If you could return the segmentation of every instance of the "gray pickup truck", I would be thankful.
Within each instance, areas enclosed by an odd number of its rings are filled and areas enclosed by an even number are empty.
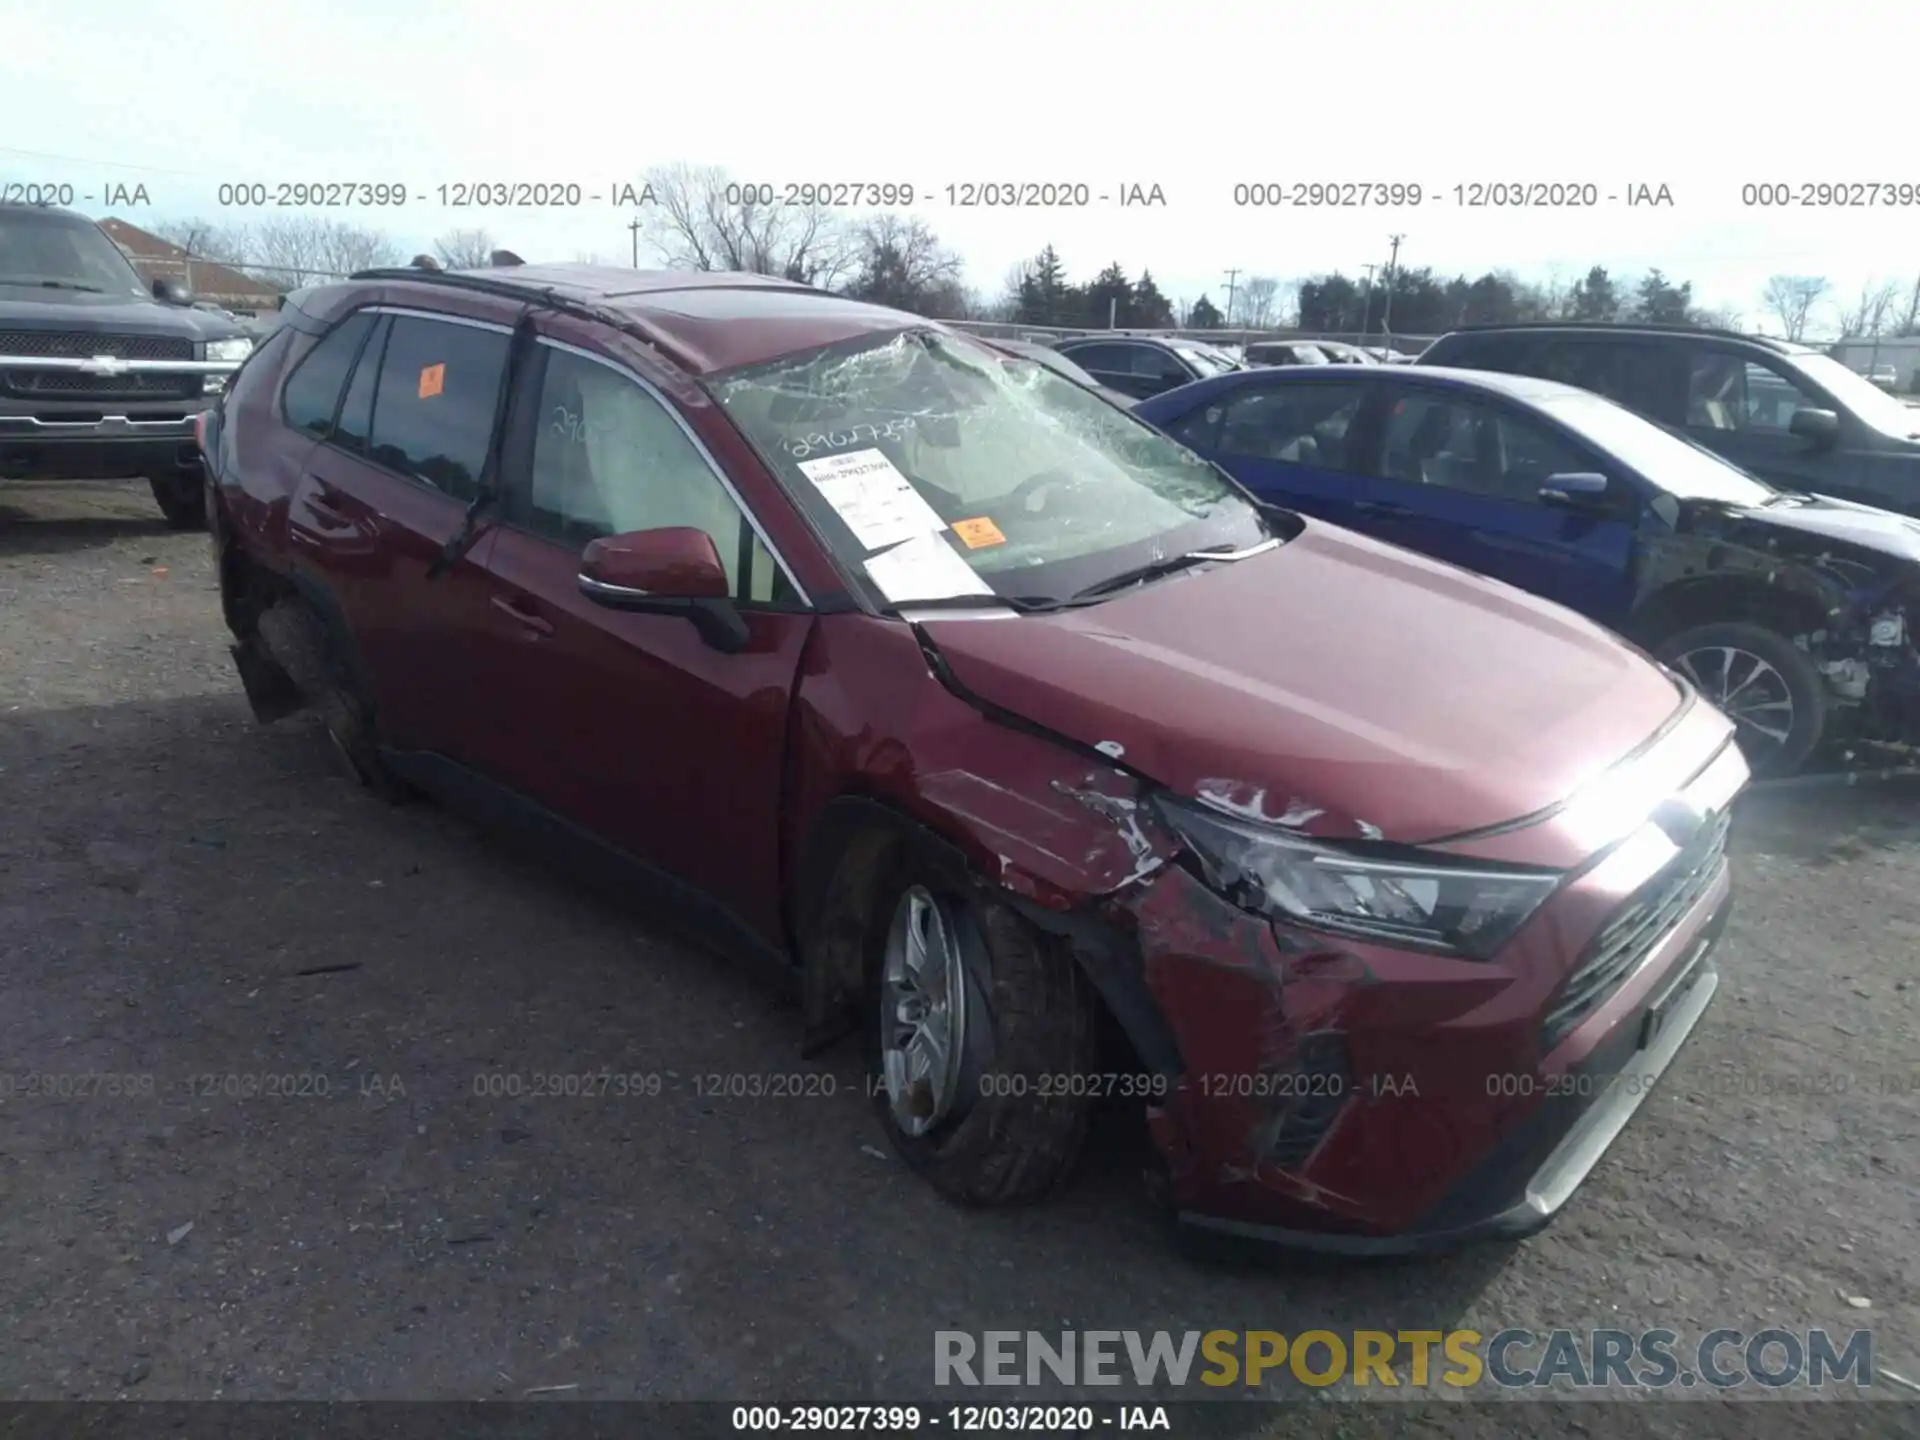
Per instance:
[[[177,283],[162,278],[147,285],[115,244],[85,215],[37,205],[0,204],[0,483],[42,479],[146,479],[170,527],[191,530],[205,525],[205,496],[193,426],[255,344],[231,318],[199,308]]]

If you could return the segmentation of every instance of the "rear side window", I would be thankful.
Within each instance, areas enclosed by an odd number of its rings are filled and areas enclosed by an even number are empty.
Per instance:
[[[1223,454],[1341,470],[1347,466],[1347,436],[1365,395],[1363,385],[1290,386],[1271,390],[1250,389],[1238,392],[1227,402],[1218,433],[1217,447]]]
[[[357,312],[325,335],[296,366],[283,392],[283,411],[288,426],[319,439],[329,439],[342,389],[362,340],[374,321],[371,312]]]
[[[509,348],[509,335],[469,325],[397,315],[388,330],[373,399],[368,455],[377,463],[424,481],[460,500],[472,499],[486,455]]]

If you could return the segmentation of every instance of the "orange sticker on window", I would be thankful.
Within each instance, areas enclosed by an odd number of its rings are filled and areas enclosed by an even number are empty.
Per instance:
[[[418,386],[418,397],[429,398],[441,394],[444,388],[445,364],[441,363],[423,367],[420,372]]]
[[[954,522],[952,529],[968,548],[982,548],[1006,543],[1006,537],[989,517],[978,517]]]

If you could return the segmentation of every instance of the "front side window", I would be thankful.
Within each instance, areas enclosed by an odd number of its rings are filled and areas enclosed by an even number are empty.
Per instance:
[[[1125,412],[1041,366],[1006,366],[997,354],[961,336],[918,330],[810,352],[716,378],[715,396],[848,567],[862,573],[884,603],[988,594],[1035,601],[1056,601],[1160,558],[1210,546],[1246,547],[1271,535],[1251,500],[1208,462]]]
[[[1696,430],[1787,435],[1794,412],[1802,408],[1818,408],[1820,403],[1780,373],[1736,355],[1709,350],[1695,357],[1690,370],[1687,425]]]
[[[1546,428],[1482,402],[1458,396],[1418,394],[1397,401],[1389,415],[1384,444],[1385,467],[1389,478],[1519,503],[1537,503],[1540,486],[1552,475],[1593,470],[1593,464],[1574,446]]]
[[[508,519],[573,550],[601,536],[665,527],[692,527],[712,537],[737,600],[786,603],[796,598],[777,565],[703,455],[659,399],[613,366],[546,346],[530,476],[508,496]]]
[[[1777,494],[1773,488],[1726,463],[1706,447],[1598,396],[1552,397],[1538,402],[1540,408],[1599,450],[1638,472],[1649,483],[1678,498],[1712,501],[1741,506],[1763,506]]]
[[[401,315],[391,321],[374,395],[368,454],[377,463],[427,483],[462,501],[472,499],[487,452],[509,348],[508,334],[465,324]]]
[[[1832,394],[1853,416],[1884,434],[1910,440],[1920,439],[1920,413],[1900,399],[1883,391],[1830,356],[1815,354],[1795,355],[1787,364],[1791,369]],[[1808,401],[1825,409],[1825,401]]]

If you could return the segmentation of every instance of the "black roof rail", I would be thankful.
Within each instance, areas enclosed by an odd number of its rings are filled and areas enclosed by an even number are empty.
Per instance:
[[[631,317],[604,305],[561,294],[555,287],[535,287],[526,283],[494,279],[484,274],[394,267],[376,267],[352,273],[350,280],[388,280],[429,284],[484,294],[605,324],[656,348],[659,340]]]
[[[1791,343],[1774,337],[1760,336],[1724,328],[1665,322],[1547,320],[1541,321],[1493,322],[1455,327],[1448,334],[1540,330],[1568,330],[1599,333],[1610,332],[1622,333],[1643,332],[1690,334],[1776,345]]]

